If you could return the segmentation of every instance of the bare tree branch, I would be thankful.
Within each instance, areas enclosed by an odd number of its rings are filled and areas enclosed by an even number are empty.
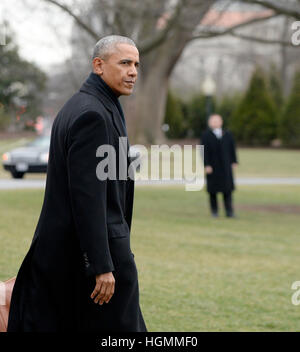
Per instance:
[[[223,31],[211,30],[204,31],[197,35],[192,36],[190,40],[199,39],[207,39],[219,36],[228,35],[245,40],[252,41],[265,44],[276,44],[286,46],[290,46],[294,47],[291,41],[287,41],[274,39],[270,39],[238,33],[235,32],[235,30],[260,22],[268,20],[276,17],[282,15],[294,17],[299,16],[300,19],[300,13],[291,10],[285,9],[280,8],[266,1],[254,0],[243,0],[244,2],[251,3],[264,6],[274,11],[274,13],[268,16],[264,17],[255,18],[224,30]]]
[[[213,37],[218,36],[229,34],[232,34],[234,30],[260,22],[268,20],[276,17],[280,15],[278,14],[271,14],[271,15],[263,17],[257,17],[245,22],[243,22],[234,26],[233,26],[221,31],[206,30],[201,33],[197,35],[192,36],[190,40],[199,39],[205,39]]]
[[[273,10],[275,13],[284,15],[298,19],[300,19],[300,11],[295,10],[280,6],[276,4],[275,4],[274,0],[272,3],[268,1],[262,0],[241,0],[241,2],[258,5],[260,5],[266,8]]]
[[[209,23],[210,26],[212,26],[216,24],[222,17],[223,16],[224,16],[234,2],[235,3],[239,1],[240,0],[230,0],[232,1],[225,2],[222,9],[218,11],[220,12],[219,13],[218,15],[213,22]]]
[[[171,17],[168,21],[166,25],[166,26],[150,39],[139,45],[139,50],[141,54],[146,54],[164,42],[170,30],[171,30],[178,20],[178,18],[182,9],[183,4],[182,1],[178,1],[178,2],[173,13]]]
[[[87,25],[81,20],[79,16],[78,16],[68,7],[55,0],[44,0],[44,1],[52,4],[58,7],[75,19],[76,23],[85,30],[96,40],[100,39],[99,38],[99,34],[93,31],[91,27]]]
[[[126,33],[124,24],[122,20],[121,12],[116,10],[115,15],[115,23],[119,31],[119,33],[123,33],[121,34],[126,35],[128,34]]]
[[[253,36],[242,34],[232,32],[232,33],[229,34],[235,37],[246,40],[266,44],[276,44],[280,45],[287,46],[295,47],[292,43],[291,41],[275,40],[269,39]]]
[[[245,35],[247,34],[236,33],[235,30],[254,23],[273,18],[274,18],[281,15],[279,14],[274,14],[264,18],[257,18],[237,25],[229,28],[223,31],[206,31],[198,35],[193,36],[190,40],[199,39],[209,39],[214,37],[226,35],[230,35],[234,37],[250,41],[266,44],[276,44],[286,46],[290,46],[294,47],[294,45],[289,41],[270,39],[255,36]]]
[[[181,10],[184,3],[180,0],[177,4],[171,17],[167,22],[166,26],[161,30],[160,30],[151,38],[140,44],[139,47],[140,54],[145,54],[149,52],[163,43],[167,37],[169,32],[176,23]],[[71,16],[75,20],[77,24],[90,34],[94,39],[99,40],[99,35],[93,29],[82,21],[80,17],[75,14],[68,6],[62,4],[56,0],[44,0],[44,1],[52,4],[58,7]],[[124,35],[124,26],[122,25],[122,21],[118,13],[116,13],[116,18],[115,18],[117,26],[121,30]]]

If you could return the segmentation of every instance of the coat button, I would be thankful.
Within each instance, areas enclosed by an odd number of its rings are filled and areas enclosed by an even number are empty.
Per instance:
[[[85,266],[87,269],[90,265],[86,251],[83,255],[85,264]]]

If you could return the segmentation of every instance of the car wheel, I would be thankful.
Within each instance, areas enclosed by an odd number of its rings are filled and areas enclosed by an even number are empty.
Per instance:
[[[24,175],[24,172],[12,171],[11,174],[13,178],[18,179],[22,179]]]

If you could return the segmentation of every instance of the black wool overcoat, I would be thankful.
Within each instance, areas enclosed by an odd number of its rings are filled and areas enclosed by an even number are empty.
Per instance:
[[[213,167],[213,173],[206,175],[207,191],[210,193],[224,192],[224,193],[233,191],[235,188],[232,169],[232,163],[237,163],[236,149],[234,139],[230,131],[222,129],[222,136],[219,140],[211,129],[207,129],[202,135],[201,141],[204,146],[204,165]]]
[[[147,331],[139,303],[138,274],[130,244],[130,235],[134,189],[134,180],[129,179],[128,174],[122,179],[112,179],[98,180],[96,169],[100,161],[105,159],[106,154],[100,158],[96,156],[96,151],[99,146],[107,144],[115,147],[117,164],[120,157],[119,146],[119,137],[127,137],[124,115],[118,100],[111,89],[98,75],[91,73],[78,92],[71,97],[57,115],[52,128],[45,194],[40,216],[30,248],[19,270],[13,291],[8,324],[8,331],[24,331],[45,332],[52,331],[121,332],[138,332]],[[115,278],[115,291],[109,303],[95,304],[90,296],[95,286],[95,275],[112,271]],[[127,159],[128,143],[124,154]]]

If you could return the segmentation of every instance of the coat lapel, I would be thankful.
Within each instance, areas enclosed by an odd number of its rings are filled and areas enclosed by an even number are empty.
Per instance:
[[[121,137],[127,137],[126,125],[125,127],[123,123],[122,119],[118,110],[110,99],[103,94],[102,94],[96,89],[93,86],[85,84],[80,88],[80,92],[84,92],[88,94],[94,95],[97,99],[101,101],[104,107],[110,112],[112,119],[114,125],[118,133]]]
[[[120,137],[126,137],[127,139],[126,153],[127,157],[127,166],[129,166],[131,162],[130,156],[129,153],[130,145],[126,129],[126,127],[123,122],[119,112],[117,108],[113,105],[109,107],[113,108],[112,109],[106,108],[110,111],[114,127],[115,127],[118,132]],[[125,150],[122,149],[122,153],[125,153]],[[125,148],[124,147],[121,143],[121,148]]]
[[[130,146],[127,134],[126,127],[123,122],[119,112],[117,108],[113,102],[107,97],[92,86],[91,85],[83,84],[83,85],[80,89],[81,92],[84,92],[88,94],[94,95],[103,105],[109,112],[111,116],[113,124],[118,133],[120,137],[127,137],[127,152],[126,150],[127,158],[127,163],[128,167],[131,161],[129,154],[129,150]]]
[[[108,109],[111,113],[113,123],[118,132],[121,137],[127,137],[127,134],[126,127],[123,122],[119,112],[117,108],[116,109],[113,105],[109,107],[112,109]]]

